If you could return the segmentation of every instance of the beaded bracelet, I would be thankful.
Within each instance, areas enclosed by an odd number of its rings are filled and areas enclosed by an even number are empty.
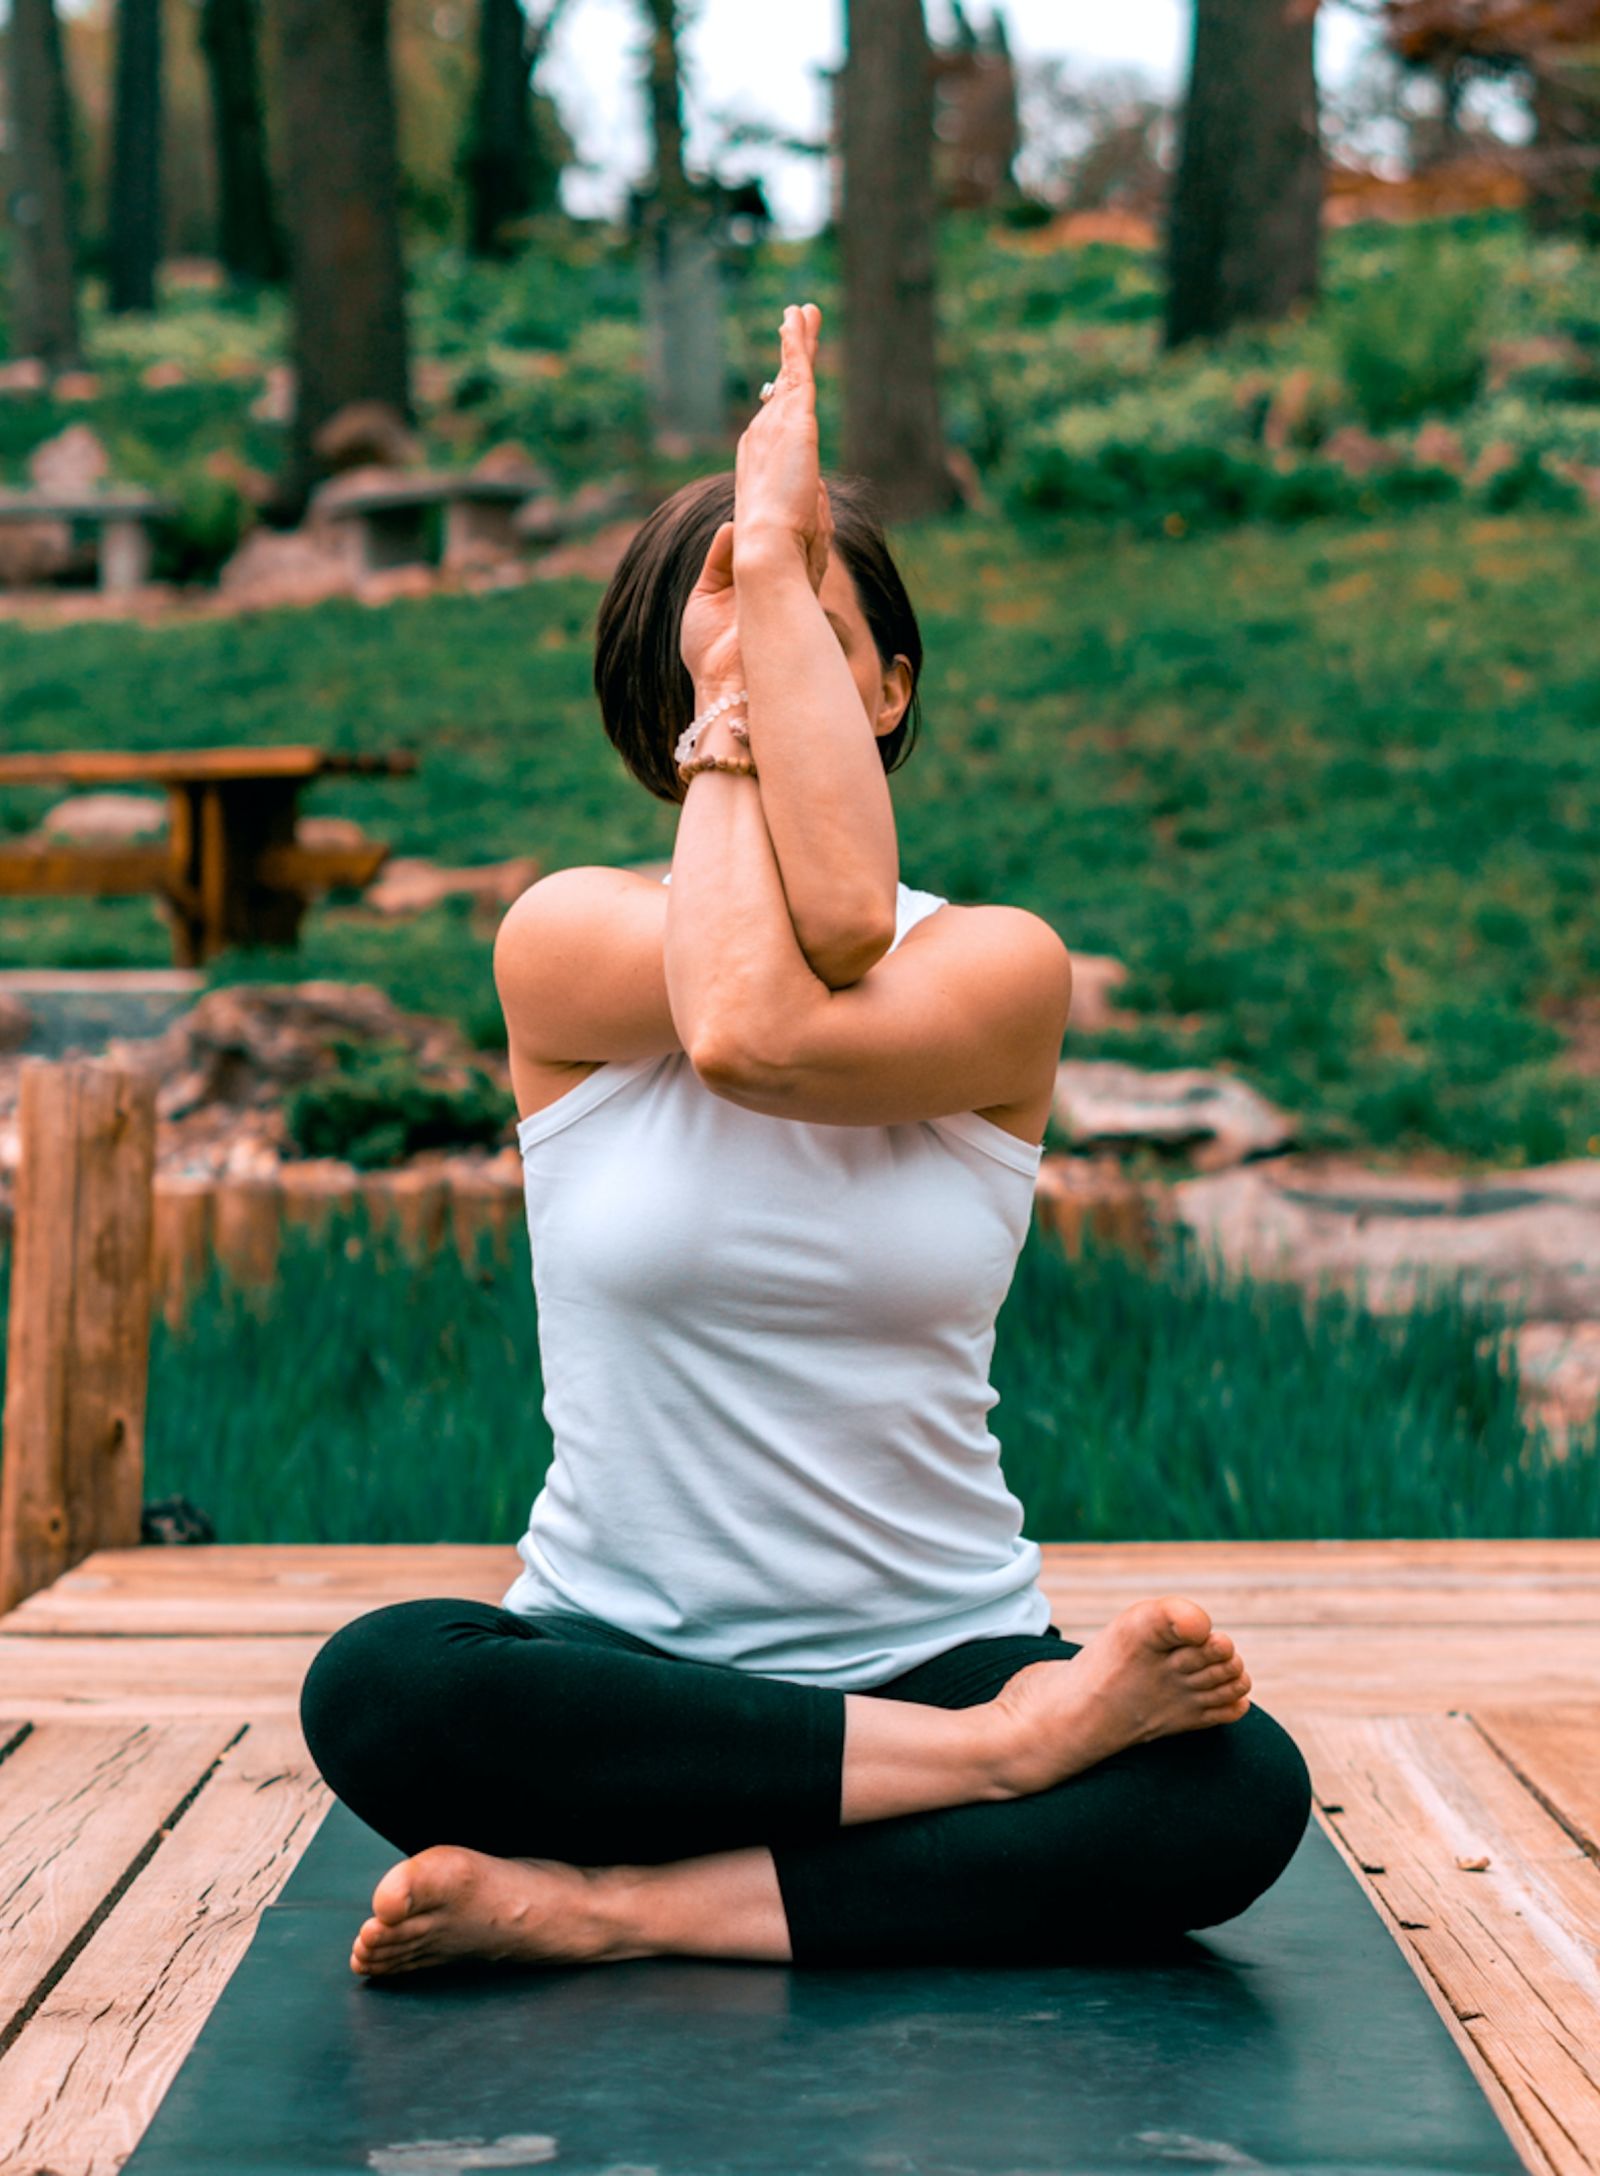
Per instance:
[[[694,776],[704,771],[721,770],[755,777],[759,775],[753,763],[747,759],[721,756],[699,756],[678,768],[678,776],[686,784]]]
[[[731,708],[748,704],[747,690],[740,689],[725,696],[692,721],[680,735],[674,749],[674,760],[682,764],[692,756],[705,729],[719,716]],[[735,724],[732,728],[737,738],[748,740],[748,733]]]

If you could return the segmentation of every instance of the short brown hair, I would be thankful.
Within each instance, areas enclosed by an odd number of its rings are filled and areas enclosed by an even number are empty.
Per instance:
[[[676,804],[684,797],[671,750],[693,716],[694,684],[678,648],[682,617],[716,531],[734,516],[735,473],[728,471],[684,485],[650,514],[632,538],[601,601],[597,617],[594,680],[606,732],[631,774],[658,797]],[[833,545],[850,573],[880,660],[905,655],[911,669],[912,697],[899,724],[878,743],[886,773],[898,767],[917,740],[921,719],[918,685],[923,657],[920,631],[903,581],[890,553],[873,487],[862,477],[826,477],[834,524]]]

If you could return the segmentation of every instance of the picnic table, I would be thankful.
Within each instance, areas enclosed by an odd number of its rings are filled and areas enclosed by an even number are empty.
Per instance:
[[[154,892],[167,904],[176,966],[195,967],[229,945],[293,945],[308,896],[332,886],[360,887],[371,881],[391,851],[383,841],[312,845],[296,838],[296,809],[301,788],[319,777],[408,775],[418,768],[415,752],[345,753],[302,744],[131,752],[116,750],[0,753],[0,786],[29,783],[94,786],[152,783],[167,787],[170,815],[166,838],[153,842],[82,843],[32,836],[0,846],[0,896],[85,894],[103,896]]]
[[[151,526],[172,510],[152,493],[136,487],[121,486],[62,494],[41,490],[0,490],[0,523],[64,523],[71,528],[92,527],[97,533],[97,559],[100,588],[109,595],[140,589],[148,580],[152,553]]]

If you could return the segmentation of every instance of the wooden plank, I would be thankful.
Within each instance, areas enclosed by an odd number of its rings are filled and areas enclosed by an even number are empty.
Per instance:
[[[519,1573],[521,1563],[512,1546],[440,1543],[412,1545],[211,1545],[102,1551],[27,1600],[4,1621],[5,1634],[240,1635],[331,1632],[357,1610],[416,1595],[460,1595],[497,1603]]]
[[[151,1292],[151,1182],[154,1154],[154,1089],[147,1079],[102,1060],[23,1060],[20,1077],[20,1144],[4,1412],[4,1460],[0,1475],[0,1609],[8,1607],[99,1547],[139,1537]]]
[[[1588,2176],[1600,2162],[1600,1968],[1594,1940],[1600,1920],[1600,1870],[1520,1784],[1467,1715],[1353,1720],[1303,1719],[1298,1735],[1309,1761],[1323,1818],[1348,1848],[1398,1932],[1432,1980],[1477,2057],[1500,2085],[1558,2176]]]
[[[49,1720],[36,1726],[0,1765],[0,1865],[7,1869],[0,1895],[0,2054],[9,2045],[41,1993],[167,1822],[237,1734],[238,1724],[219,1718],[205,1723],[124,1721],[90,1724]]]
[[[105,846],[71,845],[55,840],[25,840],[0,846],[0,896],[122,896],[158,890],[165,881],[168,863],[167,846]]]
[[[294,1725],[285,1722],[253,1726],[235,1744],[22,2031],[0,2069],[12,2155],[5,2168],[58,2171],[61,2176],[114,2176],[140,2137],[248,1943],[261,1909],[276,1896],[331,1802]]]
[[[1255,1627],[1239,1642],[1259,1703],[1275,1714],[1312,1711],[1333,1715],[1384,1715],[1468,1708],[1477,1697],[1496,1705],[1591,1700],[1600,1678],[1600,1627],[1549,1631],[1543,1628],[1434,1628],[1408,1645],[1391,1630]],[[255,1714],[290,1711],[310,1658],[332,1627],[193,1637],[125,1633],[102,1636],[13,1632],[0,1627],[0,1680],[8,1707],[34,1714]],[[339,1615],[339,1623],[377,1605],[377,1596],[358,1596]],[[1068,1628],[1067,1636],[1084,1639],[1094,1627]]]
[[[260,882],[277,888],[305,892],[334,887],[359,888],[371,882],[392,852],[388,844],[371,840],[356,846],[310,846],[298,844],[277,844],[265,847],[256,858],[254,875]]]
[[[1578,1705],[1504,1708],[1473,1706],[1473,1721],[1520,1780],[1591,1858],[1600,1860],[1600,1706],[1591,1702]]]
[[[96,784],[141,781],[167,782],[305,778],[321,775],[409,775],[419,767],[416,751],[329,751],[308,745],[281,745],[131,751],[121,750],[19,751],[0,755],[0,784],[37,783]]]

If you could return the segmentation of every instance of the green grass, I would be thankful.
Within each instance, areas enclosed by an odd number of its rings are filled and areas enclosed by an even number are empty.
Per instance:
[[[909,528],[896,539],[928,640],[925,741],[893,783],[905,878],[961,901],[1004,899],[1043,913],[1077,949],[1115,952],[1133,967],[1140,1031],[1073,1049],[1235,1067],[1297,1114],[1309,1140],[1512,1166],[1600,1149],[1600,1082],[1567,1066],[1563,1028],[1600,989],[1600,927],[1592,912],[1600,828],[1600,525],[1555,515],[1480,519],[1455,508],[1385,526],[1324,524],[1154,540],[1072,526],[955,520]],[[338,748],[419,747],[418,779],[319,785],[306,807],[356,817],[404,851],[470,860],[533,852],[549,867],[668,854],[676,815],[629,781],[601,732],[590,684],[595,584],[565,582],[375,610],[348,604],[211,623],[0,631],[0,702],[13,744],[55,747],[316,739]],[[299,953],[231,955],[212,978],[346,976],[378,981],[402,1003],[451,1014],[485,1045],[501,1038],[485,929],[453,907],[396,925],[331,902],[310,915]],[[0,901],[0,955],[24,964],[161,964],[167,939],[151,903]],[[51,791],[0,792],[0,830],[36,821]]]
[[[1519,1416],[1517,1375],[1504,1321],[1443,1292],[1399,1319],[1378,1320],[1337,1295],[1309,1304],[1290,1287],[1229,1279],[1186,1250],[1150,1269],[1104,1254],[1073,1263],[1037,1231],[1028,1240],[996,1331],[994,1428],[1030,1534],[1041,1540],[1509,1537],[1592,1534],[1600,1523],[1600,1435],[1592,1432],[1559,1460]],[[213,1274],[180,1333],[155,1324],[147,1421],[146,1498],[182,1492],[209,1513],[223,1542],[513,1540],[549,1460],[525,1237],[506,1264],[464,1269],[450,1251],[419,1265],[350,1229],[342,1246],[289,1232],[282,1282],[258,1299]]]

